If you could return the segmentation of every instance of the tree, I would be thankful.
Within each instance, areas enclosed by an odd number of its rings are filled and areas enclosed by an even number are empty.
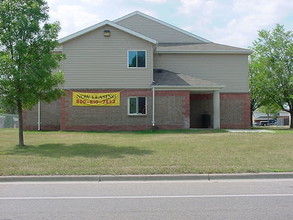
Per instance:
[[[290,113],[291,119],[290,127],[293,128],[293,96],[292,98],[293,90],[293,75],[292,71],[293,67],[293,31],[285,31],[282,25],[277,24],[275,28],[271,31],[263,30],[259,31],[258,39],[253,42],[253,48],[252,46],[253,53],[250,58],[251,64],[253,67],[253,75],[250,80],[257,88],[256,90],[259,96],[259,101],[266,103],[275,103],[282,109]]]
[[[59,71],[52,75],[52,71],[58,68],[60,61],[65,57],[61,54],[52,52],[58,45],[57,37],[60,27],[58,22],[53,23],[49,23],[48,8],[47,3],[43,0],[2,0],[0,3],[0,94],[2,102],[7,106],[16,107],[19,117],[19,146],[24,146],[23,129],[23,109],[28,109],[35,105],[40,99],[48,102],[60,97],[63,93],[59,86],[63,83],[63,74]]]
[[[259,108],[259,111],[265,113],[267,116],[268,120],[272,118],[276,119],[278,116],[279,111],[280,113],[281,107],[274,103],[272,104],[268,104],[264,105]]]
[[[0,96],[0,113],[11,114],[16,114],[17,112],[15,106],[7,106],[3,103],[1,95]]]
[[[249,81],[250,101],[250,117],[251,125],[252,127],[253,119],[253,112],[260,107],[266,104],[266,103],[270,103],[270,100],[267,100],[267,98],[265,95],[264,91],[262,90],[262,86],[260,86],[260,83],[262,78],[262,74],[259,73],[259,63],[255,62],[254,63],[254,59],[253,54],[250,56],[249,65]]]

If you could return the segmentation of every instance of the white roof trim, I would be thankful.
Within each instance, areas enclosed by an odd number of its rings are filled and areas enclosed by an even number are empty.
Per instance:
[[[108,20],[106,20],[104,21],[89,27],[77,32],[60,39],[59,38],[59,43],[61,44],[65,42],[75,38],[89,32],[99,28],[105,25],[108,25],[113,27],[130,34],[147,41],[153,43],[153,44],[157,44],[157,41],[153,39],[141,34],[124,27],[117,24]]]
[[[113,22],[117,23],[118,22],[122,20],[126,19],[135,15],[139,15],[144,17],[161,24],[166,26],[170,28],[180,32],[196,39],[202,41],[206,43],[210,43],[212,42],[208,40],[198,36],[189,32],[172,25],[160,20],[145,14],[139,11],[136,11],[129,14],[115,20]]]
[[[156,89],[163,90],[167,89],[166,90],[170,89],[179,90],[219,90],[225,87],[225,85],[206,85],[190,86],[176,86],[160,85],[154,85],[152,86]]]
[[[149,89],[153,88],[151,86],[141,87],[129,87],[121,86],[119,87],[91,87],[87,88],[89,87],[84,88],[80,87],[63,87],[63,89],[68,90],[101,90],[106,89],[113,90],[117,90],[130,89],[128,90],[135,89]]]
[[[225,87],[224,85],[212,86],[213,85],[209,86],[175,86],[161,85],[155,86],[157,85],[152,85],[148,87],[105,87],[87,88],[83,88],[67,87],[63,87],[63,89],[68,90],[86,90],[93,89],[97,90],[102,89],[117,90],[126,89],[130,90],[135,89],[152,89],[153,87],[157,90],[180,90],[199,91],[206,91],[219,90]]]
[[[162,54],[160,53],[172,54],[176,53],[181,54],[187,54],[185,53],[192,54],[245,54],[249,55],[253,52],[249,50],[195,50],[191,51],[187,50],[179,51],[174,50],[176,51],[156,51],[153,53]]]

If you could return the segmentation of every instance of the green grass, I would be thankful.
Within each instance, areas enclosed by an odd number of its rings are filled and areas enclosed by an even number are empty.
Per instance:
[[[278,130],[274,133],[230,133],[223,130],[189,130],[125,132],[25,132],[25,142],[27,146],[23,148],[18,147],[17,130],[9,129],[0,129],[0,175],[48,175],[97,174],[160,174],[197,173],[218,173],[284,171],[293,171],[293,129]]]

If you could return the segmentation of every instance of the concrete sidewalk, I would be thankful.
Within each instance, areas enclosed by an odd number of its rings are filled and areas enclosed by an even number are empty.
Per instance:
[[[166,175],[73,175],[63,176],[59,175],[53,176],[0,176],[0,182],[35,182],[58,181],[95,181],[99,182],[112,181],[163,181],[196,180],[233,180],[242,179],[240,180],[249,179],[293,179],[293,172],[280,172],[276,173],[247,173],[225,174],[198,174]]]
[[[262,129],[261,130],[259,129],[227,129],[228,132],[237,133],[275,133],[275,131]]]

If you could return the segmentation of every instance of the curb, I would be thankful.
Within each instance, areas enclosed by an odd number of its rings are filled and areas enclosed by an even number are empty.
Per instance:
[[[54,176],[0,176],[0,182],[32,182],[65,181],[93,181],[98,182],[121,181],[170,181],[201,180],[238,180],[236,179],[242,180],[249,179],[247,180],[260,179],[293,179],[293,172],[286,172],[282,173],[248,173],[226,174],[194,174],[172,175],[86,175]]]

